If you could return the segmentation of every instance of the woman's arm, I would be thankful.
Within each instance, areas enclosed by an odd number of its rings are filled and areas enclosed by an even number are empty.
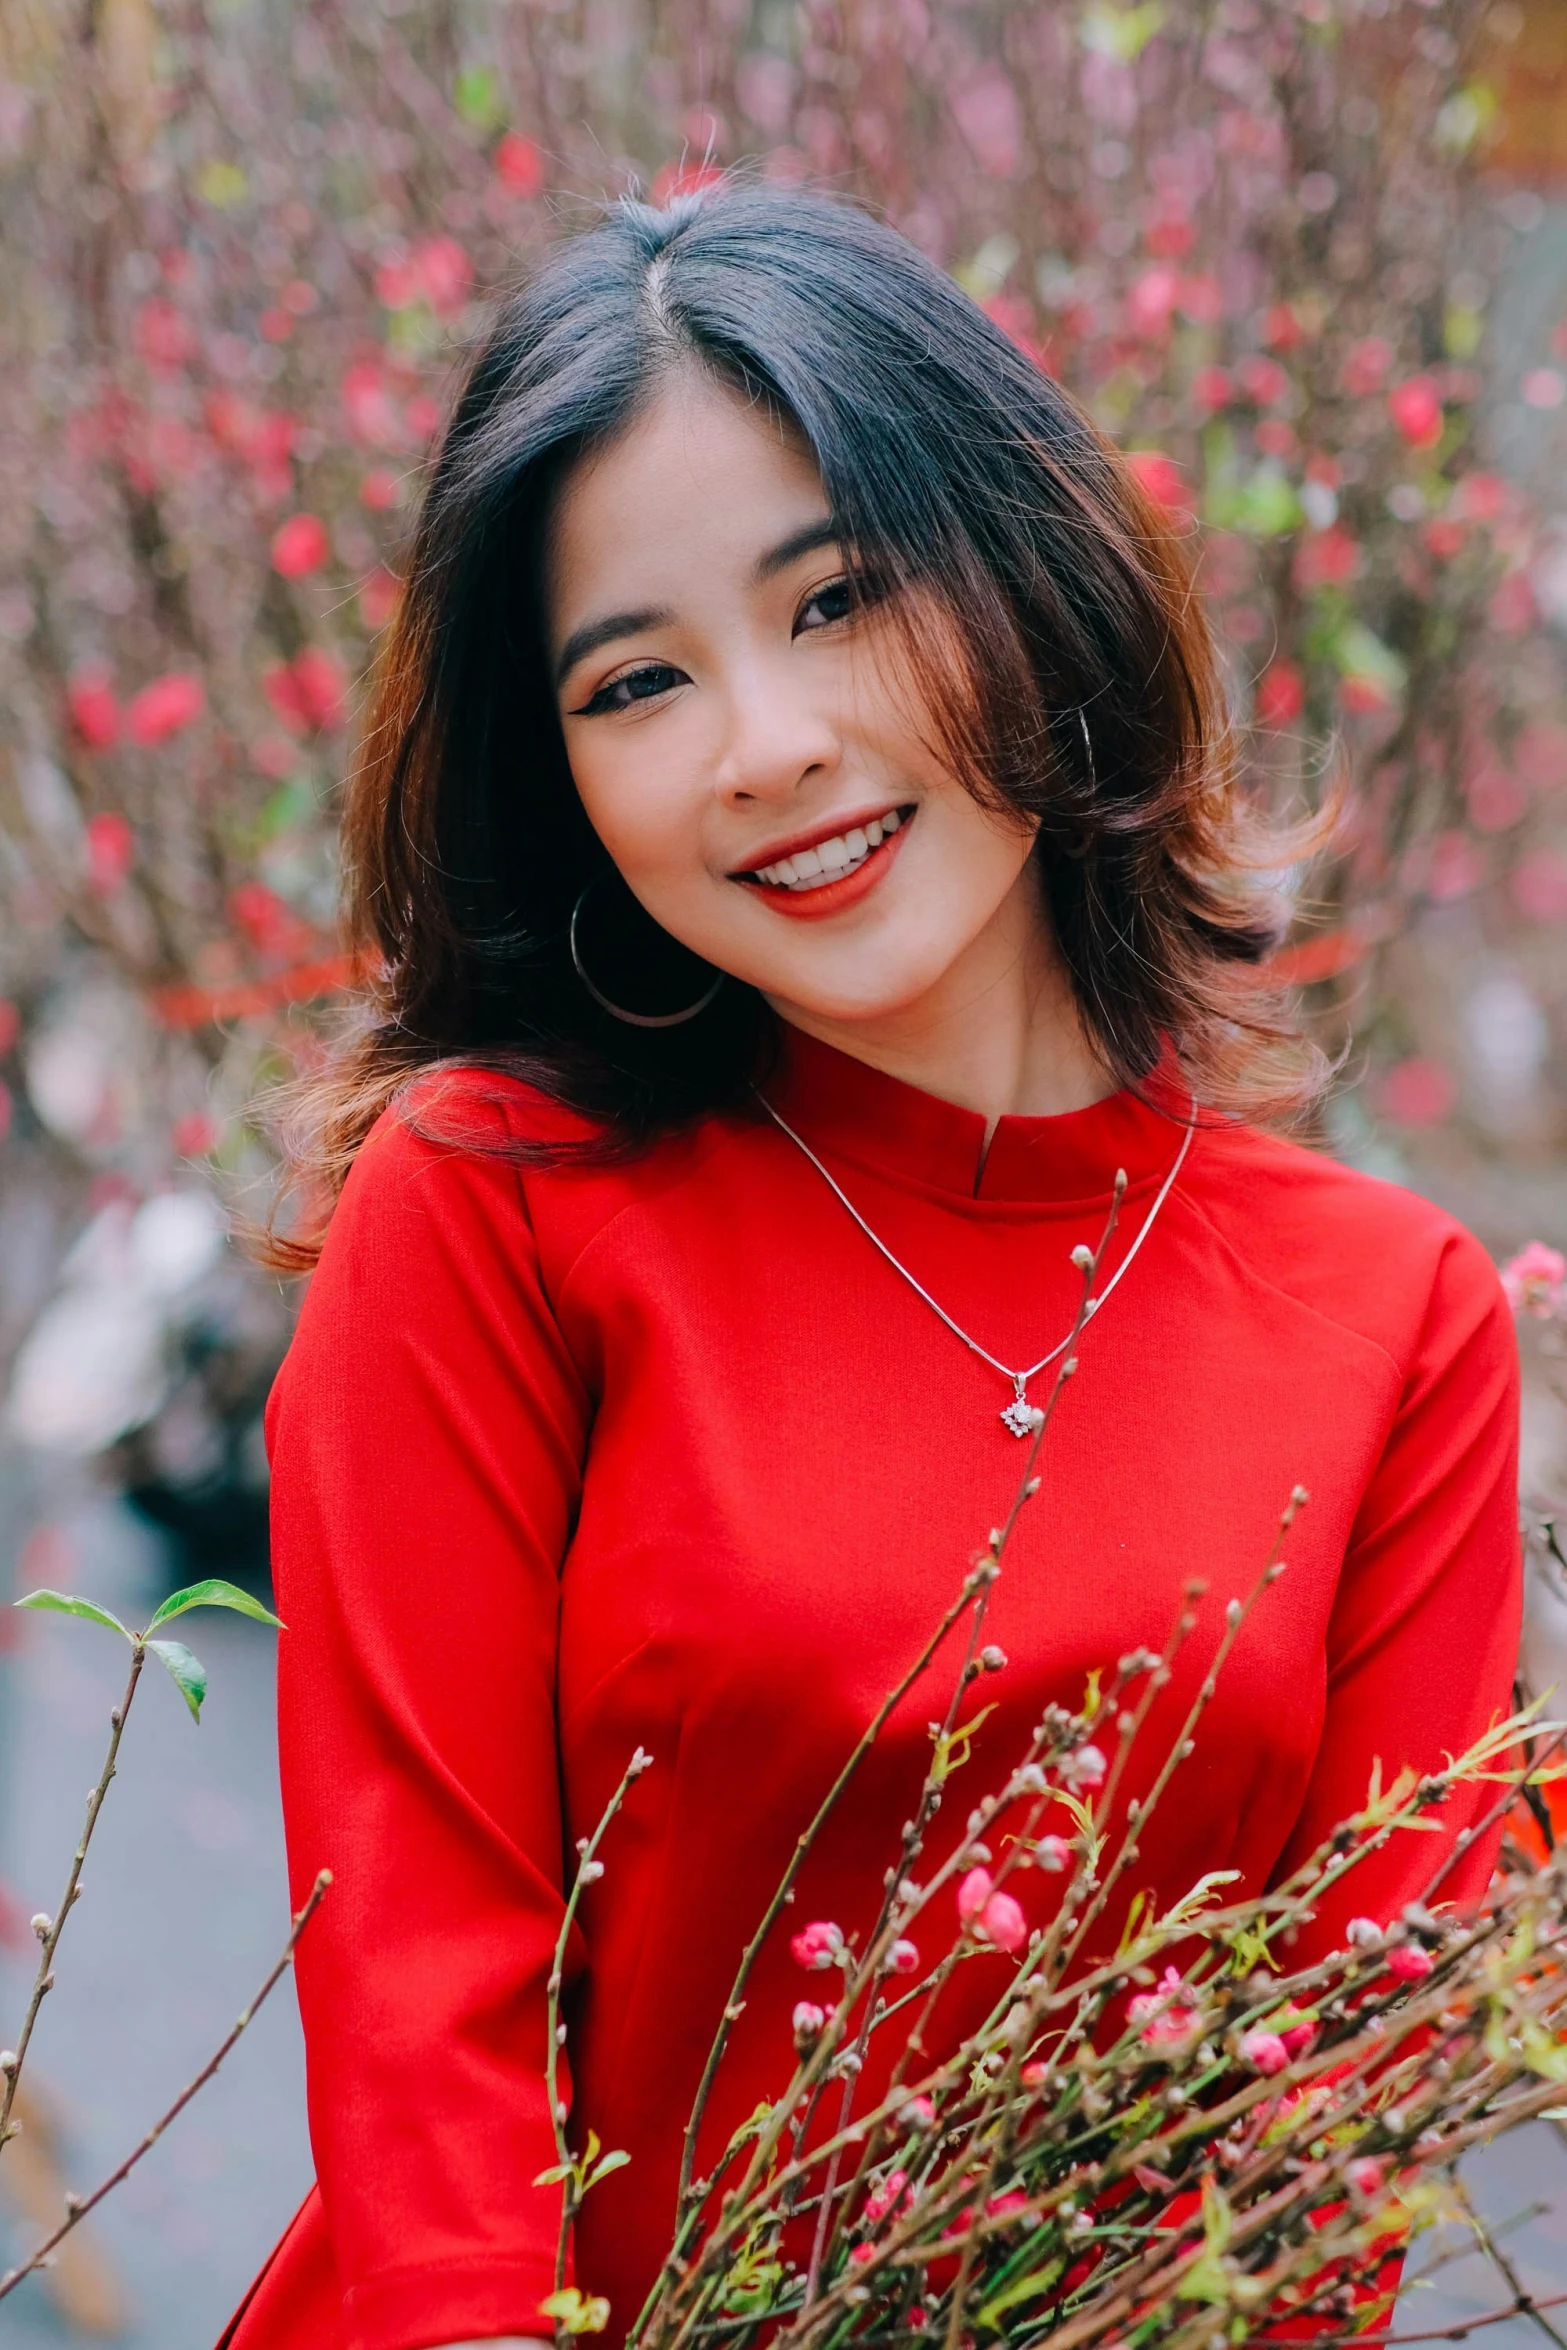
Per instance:
[[[1343,1818],[1363,1807],[1373,1768],[1380,1761],[1384,1787],[1404,1765],[1436,1771],[1511,1710],[1521,1602],[1519,1514],[1517,1492],[1519,1369],[1514,1327],[1494,1267],[1479,1243],[1455,1227],[1442,1243],[1425,1317],[1384,1452],[1358,1512],[1330,1625],[1326,1714],[1316,1762],[1297,1824],[1274,1876],[1285,1877]],[[1423,1891],[1465,1830],[1493,1807],[1498,1787],[1461,1789],[1425,1817],[1436,1832],[1400,1832],[1348,1872],[1290,1953],[1295,1965],[1342,1944],[1348,1919],[1364,1914],[1386,1924]],[[1500,1837],[1499,1824],[1475,1841],[1444,1877],[1434,1899],[1466,1903],[1484,1891]]]
[[[280,1645],[280,1742],[290,1861],[296,1892],[329,1865],[335,1881],[298,1954],[312,2140],[348,2331],[363,2350],[403,2350],[418,2341],[529,2337],[553,2282],[559,2192],[531,2184],[557,2157],[545,2093],[546,1983],[561,1917],[562,1836],[554,1716],[558,1574],[578,1496],[589,1404],[544,1295],[518,1172],[502,1161],[423,1142],[393,1118],[377,1128],[350,1177],[269,1412]]]

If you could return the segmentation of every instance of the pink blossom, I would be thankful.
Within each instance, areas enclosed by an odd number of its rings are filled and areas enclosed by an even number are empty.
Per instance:
[[[1383,388],[1396,356],[1392,344],[1380,336],[1369,336],[1357,341],[1347,354],[1341,374],[1342,387],[1353,397],[1368,397]]]
[[[999,1949],[1009,1953],[1017,1951],[1026,1940],[1028,1929],[1025,1914],[1015,1898],[1004,1891],[994,1892],[986,1903],[980,1920],[986,1937]]]
[[[904,2198],[908,2183],[907,2173],[901,2169],[894,2169],[880,2186],[867,2197],[863,2211],[865,2223],[877,2225],[897,2208]]]
[[[1388,410],[1395,426],[1409,446],[1419,449],[1433,448],[1441,439],[1444,426],[1443,402],[1437,384],[1429,375],[1410,378],[1395,386],[1388,396]]]
[[[196,347],[195,332],[189,320],[166,298],[155,296],[143,302],[137,314],[135,329],[138,348],[149,366],[160,372],[177,372],[191,357]]]
[[[1387,1953],[1385,1963],[1389,1972],[1399,1981],[1412,1982],[1423,1979],[1432,1972],[1434,1963],[1430,1955],[1419,1943],[1404,1942],[1396,1945]]]
[[[217,1143],[219,1130],[216,1122],[208,1113],[198,1111],[185,1114],[175,1121],[171,1133],[173,1148],[180,1157],[199,1158],[211,1152]]]
[[[189,672],[169,672],[150,682],[133,698],[126,712],[126,731],[131,741],[143,746],[156,746],[192,724],[201,714],[206,702],[201,679]]]
[[[1254,2029],[1244,2034],[1239,2043],[1239,2053],[1242,2059],[1260,2073],[1271,2076],[1285,2069],[1289,2062],[1289,2052],[1282,2037],[1266,2029]]]
[[[467,301],[472,288],[473,270],[471,259],[464,248],[454,237],[437,235],[423,240],[414,251],[413,260],[423,290],[432,308],[440,318],[451,318],[460,313]]]
[[[797,1963],[809,1971],[819,1971],[833,1964],[844,1948],[844,1938],[840,1928],[835,1922],[818,1920],[811,1922],[791,1938],[791,1951]]]
[[[1378,1091],[1379,1105],[1387,1116],[1405,1125],[1420,1126],[1436,1125],[1449,1115],[1457,1098],[1457,1087],[1451,1074],[1440,1062],[1421,1056],[1410,1056],[1387,1069]]]
[[[78,671],[72,678],[67,690],[67,705],[72,725],[85,747],[94,750],[105,750],[112,747],[119,735],[120,712],[107,671],[93,668]]]
[[[273,890],[258,880],[247,880],[229,892],[228,913],[256,951],[270,961],[286,961],[306,951],[313,941],[309,928]]]
[[[1567,1259],[1558,1251],[1538,1241],[1532,1241],[1502,1267],[1500,1278],[1513,1312],[1526,1312],[1540,1319],[1548,1319],[1567,1303]]]
[[[279,527],[271,541],[271,557],[274,569],[285,578],[299,578],[317,570],[326,562],[330,551],[330,543],[326,527],[319,517],[311,513],[302,512],[292,516]]]
[[[338,662],[321,648],[307,647],[289,664],[273,664],[263,674],[262,684],[272,708],[282,724],[295,734],[332,729],[344,722],[347,678]]]
[[[1067,1774],[1078,1789],[1094,1790],[1101,1786],[1106,1778],[1108,1767],[1103,1751],[1096,1745],[1090,1743],[1080,1746],[1069,1759],[1065,1767]]]
[[[119,812],[103,811],[89,819],[86,829],[86,875],[88,888],[96,896],[109,897],[122,885],[134,860],[135,848],[134,838],[129,822]]]
[[[1041,2088],[1048,2084],[1050,2077],[1050,2067],[1047,2062],[1036,2061],[1026,2064],[1021,2071],[1020,2078],[1023,2088],[1031,2090]]]
[[[957,1906],[960,1919],[965,1926],[972,1926],[982,1913],[994,1890],[994,1883],[989,1871],[977,1866],[966,1874],[957,1888]]]
[[[872,2244],[862,2241],[851,2247],[849,2258],[855,2265],[863,2265],[873,2260],[876,2256],[875,2248]]]
[[[909,2099],[900,2111],[899,2120],[903,2126],[910,2129],[929,2127],[934,2122],[935,2110],[933,2101],[928,2095],[920,2094]]]
[[[1258,406],[1273,406],[1284,398],[1289,388],[1289,375],[1277,361],[1260,355],[1251,355],[1241,360],[1236,370],[1237,381],[1248,397]]]
[[[542,188],[545,175],[543,157],[535,143],[520,132],[509,130],[498,141],[492,156],[492,166],[496,176],[509,191],[525,199],[536,196]]]
[[[1520,859],[1511,876],[1511,894],[1520,912],[1530,921],[1549,922],[1567,919],[1567,859],[1548,844],[1542,844]]]
[[[1279,2036],[1289,2058],[1293,2061],[1308,2050],[1316,2037],[1317,2026],[1311,2022],[1303,2022],[1282,2031]]]
[[[1125,306],[1128,323],[1134,333],[1149,339],[1158,339],[1167,334],[1179,292],[1179,281],[1174,271],[1167,267],[1155,267],[1144,272],[1134,281],[1127,293]]]
[[[917,1945],[907,1938],[900,1938],[892,1945],[887,1961],[890,1971],[902,1974],[909,1974],[917,1971],[920,1961]]]
[[[1373,2157],[1363,2156],[1354,2159],[1344,2166],[1346,2183],[1357,2193],[1369,2198],[1380,2190],[1384,2182],[1384,2172],[1382,2163]]]
[[[1234,395],[1234,382],[1228,371],[1219,366],[1209,365],[1198,369],[1192,380],[1192,397],[1199,407],[1215,412],[1228,406]]]
[[[1361,567],[1361,548],[1352,534],[1341,525],[1333,524],[1323,530],[1311,533],[1301,542],[1293,566],[1294,583],[1306,594],[1326,586],[1346,585],[1356,577]]]
[[[1255,706],[1259,723],[1274,728],[1290,725],[1302,715],[1305,699],[1304,679],[1298,667],[1288,659],[1279,658],[1274,660],[1258,681]]]
[[[1025,2194],[1014,2189],[989,2199],[986,2206],[987,2217],[1004,2218],[1029,2211],[1031,2199]]]
[[[1190,511],[1192,504],[1192,494],[1179,465],[1163,451],[1143,449],[1128,452],[1126,462],[1144,491],[1158,504],[1169,510]]]
[[[1199,2028],[1200,2020],[1193,2003],[1192,1995],[1175,1966],[1167,1966],[1156,1991],[1139,1995],[1129,2000],[1127,2012],[1130,2025],[1140,2030],[1140,2037],[1151,2046],[1178,2045],[1190,2039]]]
[[[1039,1839],[1035,1847],[1035,1857],[1039,1867],[1049,1873],[1061,1873],[1068,1867],[1070,1860],[1070,1847],[1066,1840],[1057,1834],[1048,1834]]]

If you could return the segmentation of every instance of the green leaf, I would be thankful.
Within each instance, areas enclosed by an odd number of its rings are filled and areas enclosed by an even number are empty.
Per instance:
[[[205,1668],[190,1650],[179,1642],[148,1639],[146,1646],[158,1655],[183,1695],[194,1720],[199,1726],[201,1705],[207,1692],[208,1681]]]
[[[1144,4],[1122,10],[1104,6],[1089,7],[1080,22],[1079,31],[1084,47],[1121,63],[1133,63],[1164,22],[1166,12],[1159,0],[1144,0]]]
[[[134,1642],[134,1635],[113,1614],[83,1598],[67,1595],[45,1588],[27,1594],[14,1603],[16,1607],[71,1615],[95,1622],[120,1633],[127,1641]]]
[[[573,2174],[575,2166],[570,2162],[555,2165],[537,2174],[532,2183],[537,2187],[547,2186],[560,2183]]]
[[[191,1609],[208,1606],[223,1607],[279,1628],[285,1628],[277,1617],[255,1598],[232,1583],[220,1578],[212,1578],[175,1592],[160,1605],[147,1628],[149,1632]]]
[[[616,2150],[604,2154],[602,2158],[592,2170],[586,2182],[590,2186],[597,2183],[608,2174],[629,2164],[631,2157],[628,2151]]]
[[[539,2304],[539,2313],[555,2320],[561,2329],[571,2335],[602,2331],[610,2316],[610,2302],[601,2296],[585,2297],[577,2287],[568,2287],[553,2293]]]
[[[493,67],[472,67],[459,72],[455,79],[453,91],[454,106],[461,119],[471,127],[485,133],[498,129],[506,118],[507,110],[498,75]]]

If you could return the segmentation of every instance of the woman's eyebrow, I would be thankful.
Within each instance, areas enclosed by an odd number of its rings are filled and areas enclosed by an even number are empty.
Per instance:
[[[822,547],[838,543],[843,535],[840,525],[832,516],[826,516],[818,521],[805,525],[758,558],[752,575],[758,585],[765,583],[797,559]]]
[[[607,615],[584,623],[568,637],[557,662],[555,673],[557,688],[580,661],[617,638],[671,623],[676,615],[666,607],[645,607]]]

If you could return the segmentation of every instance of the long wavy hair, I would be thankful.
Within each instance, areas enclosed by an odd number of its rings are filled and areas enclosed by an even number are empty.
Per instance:
[[[1185,536],[1077,404],[911,243],[852,203],[795,188],[731,183],[658,209],[627,199],[561,246],[498,311],[460,389],[427,485],[345,804],[346,926],[366,977],[348,1034],[295,1095],[285,1127],[296,1196],[309,1204],[271,1243],[274,1262],[308,1265],[355,1152],[375,1120],[423,1071],[460,1062],[511,1072],[589,1115],[597,1154],[625,1152],[706,1111],[740,1102],[768,1047],[773,1017],[756,991],[732,981],[685,1027],[632,1029],[609,1019],[576,979],[567,940],[573,904],[607,864],[571,781],[545,649],[541,565],[552,503],[570,467],[624,432],[674,372],[696,368],[789,423],[811,450],[852,563],[890,604],[906,662],[953,770],[982,802],[1037,823],[1037,882],[1090,1039],[1117,1083],[1140,1089],[1167,1051],[1206,1107],[1267,1124],[1292,1118],[1322,1089],[1327,1066],[1260,967],[1279,930],[1274,873],[1300,856],[1305,833],[1273,833],[1237,786],[1232,738]],[[674,949],[627,897],[627,961]],[[951,626],[928,627],[932,596]]]

